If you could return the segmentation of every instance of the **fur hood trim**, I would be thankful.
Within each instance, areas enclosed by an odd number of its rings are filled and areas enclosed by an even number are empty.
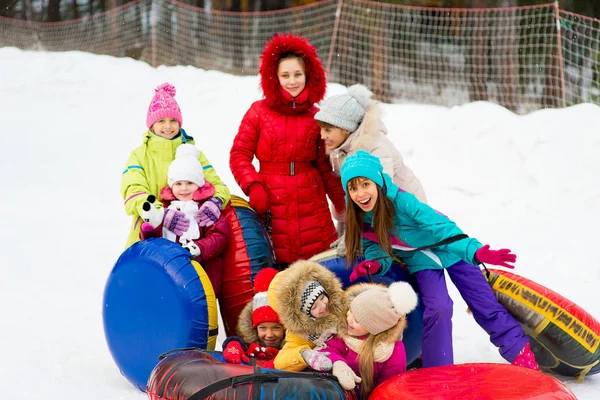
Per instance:
[[[205,184],[194,192],[193,197],[193,201],[199,202],[203,202],[207,200],[215,195],[216,191],[215,187],[209,182],[205,180]],[[160,193],[160,197],[163,202],[171,202],[177,200],[170,187],[166,186],[161,189]]]
[[[333,272],[313,261],[301,260],[290,265],[288,269],[279,273],[271,283],[268,292],[269,303],[279,315],[280,320],[287,330],[299,336],[306,337],[310,335],[321,335],[333,329],[337,332],[345,327],[347,307],[346,298],[340,282]],[[329,314],[323,318],[312,319],[301,310],[301,295],[308,281],[317,281],[325,288],[329,297]]]
[[[407,322],[406,315],[404,315],[395,326],[377,335],[374,342],[374,347],[380,345],[392,344],[402,339],[403,333],[407,326]],[[384,285],[372,283],[361,283],[349,287],[346,291],[346,295],[348,307],[354,298],[355,298],[361,293],[369,289],[380,287],[381,288],[388,288]],[[343,339],[349,336],[347,332],[347,325],[345,325],[343,330],[340,332],[339,336]]]
[[[362,122],[357,130],[351,134],[348,141],[349,145],[345,153],[353,153],[360,149],[368,151],[375,147],[378,135],[382,134],[386,135],[387,131],[381,120],[381,108],[378,102],[371,101],[368,105]]]
[[[261,58],[260,69],[261,85],[268,107],[278,110],[284,109],[292,111],[291,105],[295,99],[281,88],[277,74],[278,62],[283,55],[294,54],[301,56],[304,62],[306,78],[306,86],[304,90],[298,97],[299,98],[306,92],[304,101],[298,104],[300,99],[296,100],[295,112],[304,112],[323,99],[326,91],[326,74],[318,55],[315,47],[302,37],[289,34],[277,34],[266,45]]]
[[[252,327],[252,319],[253,303],[251,300],[244,308],[241,312],[238,319],[237,331],[239,335],[243,338],[244,342],[250,344],[259,342],[258,334],[256,329]]]

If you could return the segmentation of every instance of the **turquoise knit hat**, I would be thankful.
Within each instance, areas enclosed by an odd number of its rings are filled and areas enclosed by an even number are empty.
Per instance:
[[[378,157],[372,155],[368,152],[364,150],[358,150],[357,152],[347,157],[341,168],[341,179],[344,190],[348,193],[347,183],[350,180],[357,177],[364,177],[370,179],[383,188],[384,186],[383,167]]]

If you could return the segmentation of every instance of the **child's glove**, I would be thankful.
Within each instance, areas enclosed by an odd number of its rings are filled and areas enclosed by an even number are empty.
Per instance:
[[[489,264],[503,266],[510,269],[515,269],[514,265],[507,264],[509,262],[513,263],[516,262],[516,255],[511,253],[511,249],[490,250],[490,245],[486,245],[476,251],[475,256],[475,263],[487,263]]]
[[[381,266],[378,261],[369,261],[365,260],[357,265],[352,272],[350,276],[350,282],[354,281],[360,277],[367,276],[367,270],[371,274],[375,274],[379,270]]]
[[[169,209],[164,209],[163,227],[169,231],[173,233],[177,236],[181,236],[185,232],[186,232],[190,224],[190,222],[183,212],[175,210]]]
[[[251,207],[255,210],[257,214],[261,215],[261,216],[265,214],[268,208],[268,199],[266,191],[261,183],[253,183],[249,188],[249,203]]]
[[[189,241],[181,244],[183,248],[189,251],[191,255],[195,258],[201,255],[201,251],[199,247],[193,241]]]
[[[164,214],[164,208],[157,209],[155,205],[153,204],[156,199],[154,195],[148,195],[146,202],[143,203],[142,208],[142,214],[141,216],[144,222],[140,228],[145,232],[149,232],[156,228],[163,222]]]
[[[335,206],[333,206],[332,215],[333,213],[333,218],[337,221],[345,224],[346,220],[346,210],[344,206],[340,211],[339,210],[338,212]],[[339,236],[339,231],[338,234]]]
[[[248,364],[249,360],[244,351],[239,341],[235,340],[230,340],[223,351],[223,357],[226,362],[234,364],[240,364],[242,361]]]
[[[252,343],[249,347],[246,353],[248,357],[253,357],[259,359],[270,359],[275,358],[279,351],[278,349],[271,347],[262,347],[257,343]]]
[[[340,384],[344,389],[348,390],[352,390],[357,386],[355,385],[359,383],[363,380],[356,375],[352,369],[343,361],[336,361],[333,365],[332,369],[332,373],[338,380]]]
[[[330,354],[325,352],[325,353],[314,350],[305,349],[301,353],[301,355],[304,360],[313,370],[320,371],[328,371],[332,369],[332,361],[326,356]]]
[[[213,225],[219,218],[221,214],[222,200],[216,197],[211,197],[210,199],[204,202],[198,210],[195,215],[195,219],[199,226],[204,227],[208,227]]]

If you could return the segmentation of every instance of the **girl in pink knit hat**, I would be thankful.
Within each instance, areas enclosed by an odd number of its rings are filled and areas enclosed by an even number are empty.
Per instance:
[[[156,88],[147,112],[146,124],[148,129],[143,135],[143,144],[132,151],[122,174],[121,191],[126,213],[132,216],[132,223],[126,246],[127,248],[139,240],[140,230],[142,223],[143,206],[149,195],[155,196],[158,200],[162,200],[161,189],[167,185],[168,168],[174,160],[176,151],[181,144],[188,143],[194,145],[194,139],[182,129],[183,118],[179,105],[175,99],[176,91],[174,86],[168,83],[163,83]],[[230,192],[204,154],[198,150],[197,159],[202,167],[203,176],[215,189],[214,195],[200,206],[192,219],[201,226],[212,226],[219,218],[222,210],[229,202]],[[164,210],[162,223],[174,236],[180,236],[189,229],[192,220],[179,210]],[[161,208],[160,201],[157,208]]]

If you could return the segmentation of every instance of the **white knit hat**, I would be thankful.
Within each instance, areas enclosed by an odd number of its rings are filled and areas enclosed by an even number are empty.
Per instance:
[[[168,168],[168,185],[172,188],[173,184],[178,181],[191,181],[200,187],[204,186],[205,182],[202,166],[198,160],[198,151],[194,145],[190,144],[182,144],[177,148],[175,159]]]
[[[320,111],[316,113],[314,118],[318,121],[324,122],[339,128],[346,129],[351,133],[356,131],[366,112],[367,107],[373,94],[369,89],[360,84],[356,84],[348,88],[348,93],[340,95],[333,96],[324,101],[321,105]]]
[[[359,324],[371,334],[375,335],[385,331],[395,326],[401,318],[416,308],[418,300],[417,295],[411,285],[406,282],[395,282],[387,288],[383,287],[377,287],[366,290],[355,297],[350,304],[350,308],[354,317]]]

